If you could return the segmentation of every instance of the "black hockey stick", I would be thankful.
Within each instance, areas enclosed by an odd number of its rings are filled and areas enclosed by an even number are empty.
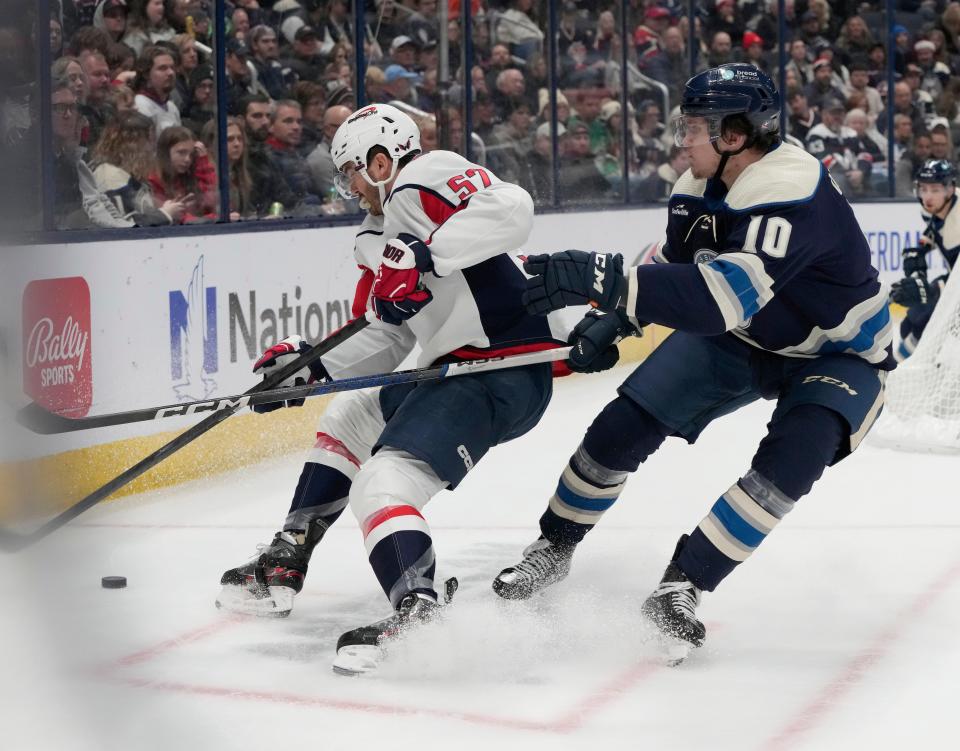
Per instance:
[[[389,373],[348,378],[329,382],[282,388],[163,406],[80,418],[70,418],[48,412],[34,403],[20,411],[17,420],[36,433],[52,434],[162,419],[169,417],[237,410],[244,407],[388,385],[444,378],[459,375],[553,361],[567,358],[570,347],[549,350],[452,363]]]
[[[30,533],[22,534],[0,527],[0,550],[13,552],[28,546],[52,533],[164,460],[225,420],[239,409],[240,404],[213,413],[142,460],[58,515],[52,518]],[[369,322],[366,318],[358,318],[347,325],[246,392],[251,394],[274,389],[285,379],[342,343],[367,326]]]

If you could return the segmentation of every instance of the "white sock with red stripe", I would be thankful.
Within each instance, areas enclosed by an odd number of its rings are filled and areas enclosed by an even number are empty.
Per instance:
[[[384,591],[394,607],[411,591],[436,599],[434,587],[435,559],[429,526],[420,511],[432,496],[446,485],[426,463],[405,452],[387,447],[381,450],[363,465],[354,482],[350,494],[350,503],[361,527],[369,560]]]

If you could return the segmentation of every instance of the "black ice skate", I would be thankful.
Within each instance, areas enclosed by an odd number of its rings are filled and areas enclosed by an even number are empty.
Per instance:
[[[653,624],[661,634],[667,654],[668,665],[677,665],[687,657],[692,649],[702,646],[705,636],[705,628],[702,622],[696,618],[695,609],[700,602],[701,590],[695,586],[677,566],[676,561],[688,537],[684,534],[679,540],[673,556],[658,586],[642,605],[642,612]]]
[[[355,676],[375,670],[385,657],[387,646],[418,627],[434,621],[439,615],[443,606],[427,595],[418,593],[408,593],[400,602],[394,614],[373,624],[356,628],[342,634],[337,643],[337,652],[332,666],[335,673],[348,676]],[[452,578],[446,581],[444,604],[449,603],[458,586],[457,580]]]
[[[271,543],[257,545],[258,555],[245,565],[225,571],[221,579],[222,589],[216,601],[217,607],[233,612],[263,616],[286,617],[292,611],[294,597],[302,588],[312,550],[322,537],[327,527],[317,520],[310,534],[290,532],[278,532]]]
[[[491,584],[496,594],[505,599],[525,599],[551,585],[564,579],[569,573],[574,546],[557,546],[541,536],[523,551],[523,558],[519,563],[500,572]]]

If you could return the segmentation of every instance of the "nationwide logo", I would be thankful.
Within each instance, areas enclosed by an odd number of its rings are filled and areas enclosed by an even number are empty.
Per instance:
[[[90,307],[90,292],[86,281],[82,276],[33,281],[25,288],[22,303],[23,337],[23,391],[34,401],[48,410],[72,417],[81,417],[87,415],[92,403],[92,371]]]
[[[291,291],[269,294],[253,289],[218,294],[218,288],[207,283],[204,257],[200,256],[187,281],[186,288],[169,291],[170,375],[173,391],[179,401],[200,401],[209,398],[218,391],[218,382],[223,376],[224,363],[249,365],[267,349],[292,334],[299,334],[309,342],[317,342],[349,322],[351,314],[350,301],[346,299],[317,302],[302,299],[302,288],[295,285]],[[225,303],[218,315],[219,303]],[[223,341],[224,351],[219,350]]]
[[[216,287],[204,287],[204,257],[200,256],[193,270],[185,292],[180,290],[169,291],[171,376],[174,392],[180,401],[194,401],[205,398],[216,392],[217,384],[213,376],[218,371]]]

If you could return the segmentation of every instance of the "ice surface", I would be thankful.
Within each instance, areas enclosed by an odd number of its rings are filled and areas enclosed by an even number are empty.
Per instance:
[[[711,426],[693,448],[674,438],[631,479],[622,498],[578,551],[570,578],[531,603],[503,603],[490,591],[490,579],[536,536],[539,516],[569,453],[627,370],[558,381],[554,403],[535,432],[491,452],[455,493],[444,493],[427,507],[442,576],[457,575],[462,585],[445,620],[395,651],[379,675],[351,679],[333,675],[329,663],[340,632],[388,614],[386,602],[365,560],[360,534],[349,512],[317,549],[304,591],[286,621],[231,617],[213,608],[221,572],[247,559],[281,522],[303,458],[296,456],[224,477],[104,504],[26,552],[2,557],[7,591],[0,609],[0,748],[9,751],[314,748],[319,749],[706,749],[896,749],[908,747],[960,748],[954,717],[960,689],[960,584],[960,513],[957,457],[905,454],[866,446],[828,473],[751,559],[704,601],[699,611],[709,627],[706,646],[677,668],[664,667],[638,615],[640,602],[658,580],[679,534],[692,529],[719,495],[745,470],[771,411],[770,403],[755,404]],[[103,575],[125,575],[130,585],[124,590],[101,590]]]

